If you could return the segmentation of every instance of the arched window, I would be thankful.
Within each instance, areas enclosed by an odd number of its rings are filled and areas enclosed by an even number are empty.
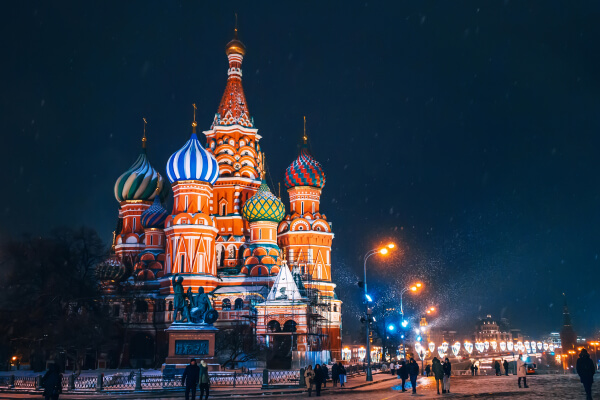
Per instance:
[[[173,311],[173,303],[174,302],[170,301],[169,300],[168,311]]]
[[[234,309],[237,310],[242,310],[243,308],[243,300],[241,298],[237,298],[234,303]]]
[[[274,320],[271,320],[267,325],[267,331],[271,333],[277,332],[281,332],[281,327],[279,322]]]
[[[333,311],[335,312],[339,311],[337,309],[337,305],[334,305],[333,307]]]
[[[222,203],[221,206],[221,211],[220,215],[223,216],[227,215],[227,205],[226,203]]]
[[[231,301],[228,299],[224,299],[222,302],[222,310],[231,310]]]

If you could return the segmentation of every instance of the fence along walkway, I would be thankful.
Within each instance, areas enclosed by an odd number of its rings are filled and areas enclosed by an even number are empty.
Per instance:
[[[79,376],[63,374],[62,385],[64,391],[123,391],[146,390],[160,390],[168,388],[181,388],[182,375],[167,376],[161,375],[143,375],[137,372],[122,374],[118,373],[111,375],[98,374],[97,376]],[[272,385],[281,384],[299,384],[300,371],[296,370],[289,371],[265,370],[261,373],[242,373],[213,372],[209,373],[211,386],[227,387],[248,386],[259,387],[265,383],[265,371],[268,377],[268,384]],[[41,390],[42,375],[21,377],[13,375],[9,376],[0,376],[0,389],[14,389]]]

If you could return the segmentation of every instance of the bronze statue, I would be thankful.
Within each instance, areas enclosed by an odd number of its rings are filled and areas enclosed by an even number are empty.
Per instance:
[[[179,312],[181,311],[182,321],[185,315],[185,302],[184,289],[182,283],[184,278],[177,274],[172,277],[172,283],[174,295],[173,304],[173,321],[178,323],[177,317]]]

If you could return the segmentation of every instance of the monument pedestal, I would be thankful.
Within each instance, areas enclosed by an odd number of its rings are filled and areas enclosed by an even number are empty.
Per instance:
[[[201,360],[205,360],[207,364],[214,364],[215,348],[215,334],[219,330],[210,324],[180,323],[175,322],[167,329],[169,348],[165,364],[185,365],[189,363],[191,358],[195,358],[199,364]]]

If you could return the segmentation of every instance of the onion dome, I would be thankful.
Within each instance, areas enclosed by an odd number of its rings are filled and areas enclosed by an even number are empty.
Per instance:
[[[272,194],[266,182],[263,180],[256,194],[255,194],[245,202],[242,210],[242,214],[245,219],[250,222],[265,221],[279,222],[285,217],[285,208],[281,200]]]
[[[101,281],[106,281],[119,282],[123,281],[128,278],[131,274],[133,270],[131,266],[124,264],[120,258],[113,254],[107,259],[102,262],[96,266],[95,270],[95,274],[97,278]]]
[[[164,223],[168,215],[167,211],[162,205],[160,200],[160,196],[155,196],[153,204],[141,214],[141,222],[144,228],[164,228]]]
[[[320,163],[314,159],[307,149],[306,145],[304,145],[301,150],[299,156],[291,164],[287,169],[285,175],[284,183],[287,189],[297,186],[309,186],[321,189],[324,185],[326,180],[325,174]]]
[[[115,198],[120,202],[128,200],[142,200],[146,201],[153,200],[158,192],[162,190],[164,179],[149,163],[144,147],[143,151],[133,165],[117,179],[114,188]]]
[[[245,55],[246,51],[245,45],[238,39],[237,31],[237,27],[235,30],[234,39],[231,40],[226,46],[226,55],[228,56],[231,54],[239,54],[243,56]]]
[[[218,164],[214,156],[204,148],[198,139],[196,133],[192,133],[191,137],[181,149],[170,156],[167,165],[167,174],[171,183],[184,180],[191,180],[202,181],[214,184],[219,176],[219,171]]]

